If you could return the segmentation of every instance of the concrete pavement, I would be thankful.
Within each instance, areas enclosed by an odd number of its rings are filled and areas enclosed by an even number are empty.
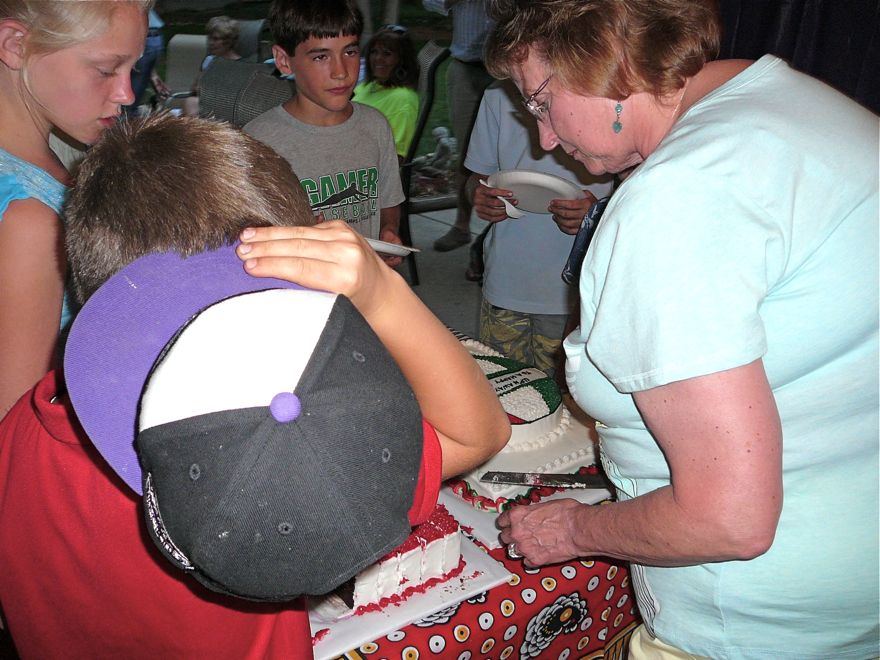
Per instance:
[[[436,252],[432,246],[434,241],[445,233],[454,222],[456,209],[447,209],[410,216],[413,244],[421,250],[416,256],[420,284],[413,289],[423,301],[447,326],[476,338],[478,334],[478,323],[481,294],[480,285],[466,280],[464,274],[469,262],[469,247],[464,246],[448,252]],[[480,233],[487,223],[474,216],[470,229],[474,239]],[[409,270],[404,263],[399,270],[405,277]]]

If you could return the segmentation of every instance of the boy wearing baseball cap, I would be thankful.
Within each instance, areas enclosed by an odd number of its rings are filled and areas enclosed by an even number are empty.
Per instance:
[[[312,216],[290,174],[274,172],[268,148],[223,125],[189,119],[155,117],[113,129],[86,157],[69,204],[67,237],[74,288],[86,303],[71,332],[65,355],[66,392],[58,374],[49,374],[0,422],[0,563],[0,600],[15,644],[23,656],[92,655],[199,657],[310,657],[312,640],[300,594],[328,591],[392,548],[432,509],[441,479],[478,464],[505,443],[509,430],[497,399],[473,361],[396,274],[345,224],[244,229],[255,225],[308,223]],[[132,204],[133,188],[154,192],[152,206]],[[242,232],[237,250],[229,244]]]

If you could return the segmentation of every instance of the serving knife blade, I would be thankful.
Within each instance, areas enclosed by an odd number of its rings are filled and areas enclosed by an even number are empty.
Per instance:
[[[601,488],[606,489],[611,485],[602,474],[563,474],[493,471],[485,472],[480,478],[480,481],[485,483],[526,485],[536,487],[543,486],[565,488]]]

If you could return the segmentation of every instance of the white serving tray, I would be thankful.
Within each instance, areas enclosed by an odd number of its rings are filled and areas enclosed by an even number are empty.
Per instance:
[[[416,593],[403,602],[390,605],[381,611],[366,613],[337,621],[330,624],[310,619],[313,636],[323,629],[329,630],[313,647],[315,660],[328,660],[366,643],[396,631],[416,621],[481,593],[508,580],[512,574],[501,564],[462,535],[461,550],[465,565],[460,575],[445,582],[434,586],[423,593]]]

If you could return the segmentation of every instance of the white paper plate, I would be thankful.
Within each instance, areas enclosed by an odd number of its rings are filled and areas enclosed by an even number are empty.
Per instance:
[[[383,611],[371,612],[326,624],[310,618],[313,636],[322,629],[329,631],[313,646],[314,660],[324,660],[336,657],[365,643],[396,631],[414,622],[506,582],[512,575],[504,566],[475,545],[472,541],[462,535],[461,548],[465,566],[460,575],[421,593],[414,594],[404,602],[386,607]]]
[[[548,214],[548,207],[553,199],[578,199],[584,197],[584,193],[576,184],[557,176],[537,171],[521,169],[523,170],[506,170],[498,172],[488,177],[487,183],[492,187],[511,190],[518,203],[516,208],[533,213]]]
[[[366,238],[368,244],[378,253],[396,256],[406,256],[411,253],[421,251],[417,248],[415,248],[374,239]]]

